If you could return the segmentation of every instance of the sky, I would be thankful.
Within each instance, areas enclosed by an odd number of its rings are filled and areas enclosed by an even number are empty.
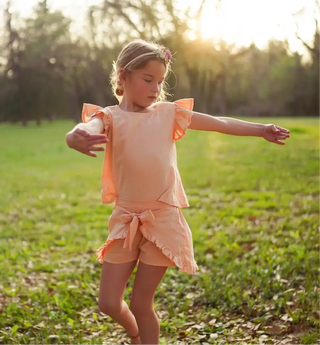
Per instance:
[[[307,42],[312,44],[312,40],[315,29],[313,8],[315,0],[221,0],[218,11],[215,7],[218,0],[207,0],[204,8],[203,15],[201,19],[201,33],[204,38],[217,41],[220,37],[229,43],[234,43],[238,46],[242,45],[247,46],[254,42],[258,47],[263,48],[271,37],[282,40],[288,38],[291,51],[298,51],[302,54],[306,53],[303,44],[294,36],[297,30],[296,23],[298,24],[298,31],[300,36]],[[78,33],[81,30],[86,10],[91,5],[96,4],[100,4],[103,0],[48,0],[49,5],[52,10],[61,9],[64,14],[74,19],[74,23],[71,30]],[[38,0],[12,0],[13,5],[12,9],[19,12],[24,17],[29,17],[32,13],[32,9]],[[178,7],[183,8],[190,6],[195,9],[199,7],[201,0],[176,0]],[[2,12],[7,0],[0,0],[0,11]],[[303,8],[305,8],[304,12],[295,17],[292,15]],[[189,38],[193,38],[191,33]],[[317,16],[320,22],[319,14]]]

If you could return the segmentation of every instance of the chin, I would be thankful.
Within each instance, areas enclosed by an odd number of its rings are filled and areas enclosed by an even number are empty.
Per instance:
[[[156,102],[157,101],[150,101],[146,103],[145,103],[144,107],[146,108],[150,106]]]
[[[158,100],[158,98],[155,99],[151,101],[150,100],[150,105],[156,103]]]
[[[150,100],[142,102],[144,101],[142,101],[138,103],[135,103],[138,105],[144,108],[146,108],[152,105],[153,104],[158,100],[156,99],[154,100]]]

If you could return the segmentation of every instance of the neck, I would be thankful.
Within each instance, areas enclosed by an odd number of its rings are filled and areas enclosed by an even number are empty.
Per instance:
[[[119,105],[120,108],[125,111],[132,112],[139,112],[142,110],[147,109],[139,105],[134,102],[129,100],[123,96],[123,97]]]

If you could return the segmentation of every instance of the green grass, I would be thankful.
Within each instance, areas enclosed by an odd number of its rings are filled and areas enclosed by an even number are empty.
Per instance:
[[[210,132],[188,130],[187,135],[177,144],[180,173],[191,206],[183,211],[193,233],[195,257],[200,269],[195,275],[187,275],[174,268],[168,270],[156,293],[155,307],[161,323],[161,343],[258,344],[263,341],[269,344],[280,344],[282,340],[292,339],[291,344],[314,344],[319,336],[319,119],[250,119],[246,120],[255,122],[272,123],[291,129],[291,137],[284,146],[269,143],[262,138],[233,136]],[[103,153],[98,153],[98,159],[86,156],[68,148],[65,143],[65,133],[73,127],[73,122],[45,123],[39,129],[32,123],[28,128],[6,125],[0,125],[1,151],[0,210],[0,343],[9,344],[81,344],[112,344],[127,340],[124,330],[109,317],[100,312],[97,305],[101,264],[96,261],[95,251],[106,239],[108,218],[114,206],[100,204],[100,181]],[[131,276],[124,298],[129,303],[134,276]]]

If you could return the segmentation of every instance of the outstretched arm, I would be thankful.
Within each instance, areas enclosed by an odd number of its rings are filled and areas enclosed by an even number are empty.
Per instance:
[[[250,122],[228,117],[217,117],[197,112],[194,112],[192,117],[191,122],[188,127],[189,129],[209,131],[214,131],[226,134],[241,136],[253,136],[264,137],[268,141],[283,145],[285,144],[278,139],[285,139],[289,137],[290,131],[284,128],[270,124],[265,124]]]

